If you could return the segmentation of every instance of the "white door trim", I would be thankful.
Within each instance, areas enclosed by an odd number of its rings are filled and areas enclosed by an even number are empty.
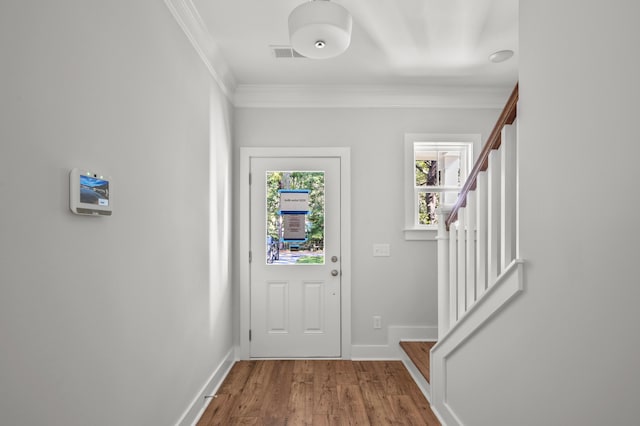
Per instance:
[[[239,358],[247,361],[250,357],[250,344],[249,340],[250,320],[250,266],[249,262],[250,240],[250,190],[249,185],[250,159],[254,157],[340,157],[341,185],[341,255],[342,259],[341,294],[341,341],[342,359],[351,359],[351,210],[350,147],[316,147],[294,148],[262,148],[240,147],[240,168],[239,239],[237,254],[240,266],[239,294],[240,298],[240,351]]]

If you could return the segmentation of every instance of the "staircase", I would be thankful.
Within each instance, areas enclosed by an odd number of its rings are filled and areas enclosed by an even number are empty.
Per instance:
[[[438,342],[431,350],[428,388],[432,409],[445,425],[462,424],[447,401],[447,385],[448,361],[455,351],[462,350],[464,345],[510,302],[520,295],[523,289],[523,272],[524,262],[520,259],[519,246],[519,227],[517,119],[518,85],[516,85],[482,151],[462,189],[455,205],[441,210],[441,217],[447,217],[439,224],[438,242]]]

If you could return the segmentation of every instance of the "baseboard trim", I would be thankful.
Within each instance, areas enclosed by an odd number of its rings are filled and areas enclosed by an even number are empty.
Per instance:
[[[235,353],[235,348],[232,348],[227,354],[223,360],[210,377],[179,420],[175,426],[195,426],[210,402],[211,398],[205,399],[205,396],[214,394],[225,379],[236,360]]]
[[[398,360],[398,354],[391,349],[389,345],[352,345],[351,354],[351,359],[356,361],[361,360]]]
[[[351,352],[351,359],[356,360],[401,360],[402,355],[400,346],[399,345],[400,341],[437,341],[438,326],[388,326],[387,345],[352,345]]]
[[[438,335],[438,326],[390,326],[388,330],[388,344],[398,347],[400,341],[437,341]]]
[[[437,418],[441,424],[441,426],[447,426],[446,422],[445,422],[435,406],[433,405],[431,405],[431,409],[434,414]]]

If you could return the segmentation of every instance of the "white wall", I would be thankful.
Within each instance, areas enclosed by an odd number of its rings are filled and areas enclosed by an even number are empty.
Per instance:
[[[232,347],[229,264],[230,132],[231,110],[162,1],[33,1],[5,0],[0,8],[0,282],[0,425],[166,425],[175,424]],[[112,176],[113,217],[96,218],[72,215],[68,206],[68,172],[73,167],[96,168]]]
[[[490,325],[455,352],[448,361],[448,403],[465,425],[636,425],[640,416],[638,397],[640,347],[639,319],[640,282],[637,269],[640,226],[637,218],[640,201],[638,186],[638,125],[640,90],[637,79],[640,54],[638,49],[640,4],[633,1],[600,2],[576,0],[559,1],[520,0],[520,94],[519,117],[522,207],[521,214],[522,257],[526,260],[525,293]]]
[[[342,146],[351,147],[352,203],[352,339],[354,345],[387,345],[387,326],[413,326],[437,327],[436,241],[405,241],[403,236],[404,220],[404,133],[481,133],[486,139],[500,110],[357,108],[315,109],[237,108],[235,116],[235,136],[236,153],[239,147]],[[390,243],[391,257],[372,257],[373,243]],[[372,315],[382,315],[382,330],[373,330]]]

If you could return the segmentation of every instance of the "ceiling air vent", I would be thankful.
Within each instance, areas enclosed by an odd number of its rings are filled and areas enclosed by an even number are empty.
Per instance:
[[[290,46],[269,46],[272,50],[274,55],[276,59],[287,58],[305,58],[305,56],[301,55]]]

